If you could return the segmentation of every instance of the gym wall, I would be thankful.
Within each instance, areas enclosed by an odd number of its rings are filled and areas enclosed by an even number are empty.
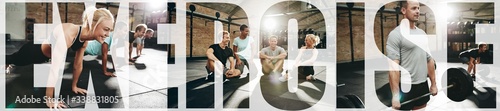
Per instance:
[[[25,14],[27,16],[22,18],[31,18],[35,19],[35,23],[40,23],[44,24],[48,19],[47,23],[53,23],[52,12],[52,5],[50,2],[49,4],[43,3],[26,3]],[[83,2],[81,3],[58,3],[59,13],[61,18],[60,18],[62,23],[67,23],[82,24],[81,18],[85,7]],[[109,9],[111,13],[116,14],[118,10],[118,8],[117,7],[109,6]],[[24,28],[22,29],[23,35],[22,33],[23,37],[18,39],[23,39],[24,41],[24,30],[25,26],[24,24],[24,20],[20,20],[23,22],[23,25],[18,25]],[[98,8],[106,8],[106,5],[100,4],[96,4],[97,9]],[[48,16],[46,16],[46,8],[48,8]],[[67,10],[66,9],[66,5],[68,5],[68,10]],[[66,21],[66,17],[67,15],[67,20]],[[8,24],[11,21],[9,20]],[[17,19],[20,17],[16,17]],[[9,25],[7,26],[11,26],[13,25]],[[67,14],[66,16],[66,10]],[[11,31],[6,31],[9,32]]]
[[[337,63],[351,62],[351,53],[350,36],[349,25],[348,10],[337,10],[337,29],[336,33],[337,41]],[[364,48],[365,26],[364,15],[364,11],[359,11],[353,10],[352,13],[353,36],[354,54],[354,61],[357,61],[364,60]],[[355,3],[354,6],[359,6],[364,7],[364,3]],[[345,3],[337,3],[337,6],[341,5],[345,5]]]
[[[351,51],[350,38],[349,25],[348,10],[337,10],[338,15],[337,16],[337,62],[340,63],[351,62]],[[366,32],[369,33],[374,33],[375,42],[379,50],[382,51],[382,44],[383,46],[385,54],[386,49],[385,45],[389,34],[398,24],[404,17],[399,13],[399,17],[396,21],[396,13],[383,12],[384,18],[382,22],[380,20],[380,13],[377,13],[373,26],[374,28],[373,32]],[[364,11],[353,10],[352,13],[353,36],[354,54],[354,61],[360,61],[365,59],[364,48],[365,31],[364,29],[366,25],[364,19],[365,18]],[[422,6],[420,13],[427,13],[427,29],[424,22],[425,20],[425,16],[421,16],[417,26],[418,27],[423,30],[430,35],[436,35],[435,24],[435,20],[433,12],[426,6]],[[385,5],[385,10],[394,10],[394,8],[398,6],[397,2],[392,2]],[[355,3],[355,7],[357,6],[364,7],[364,3]],[[431,52],[432,51],[436,50],[436,46],[430,45]],[[381,34],[381,29],[380,24],[383,23],[383,36]],[[338,3],[337,6],[341,5],[345,5],[345,3]],[[382,36],[384,41],[382,43]]]

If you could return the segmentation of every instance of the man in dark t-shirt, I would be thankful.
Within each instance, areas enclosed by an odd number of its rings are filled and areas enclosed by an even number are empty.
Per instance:
[[[462,52],[459,54],[459,58],[461,59],[463,63],[467,63],[468,65],[467,71],[471,74],[474,81],[475,81],[476,68],[476,64],[479,64],[480,62],[481,57],[485,57],[487,55],[485,52],[487,49],[486,44],[481,43],[480,45],[479,43],[479,48],[470,49]],[[473,71],[473,73],[470,72]]]
[[[229,37],[229,33],[225,30],[222,35],[223,35],[223,40],[218,44],[214,44],[210,46],[206,53],[208,58],[208,60],[206,66],[207,72],[208,72],[210,76],[216,70],[222,70],[225,78],[230,78],[239,76],[241,74],[241,70],[235,69],[234,56],[233,52],[228,46],[229,41],[230,41]],[[226,64],[228,59],[230,64],[229,68],[228,70]],[[216,63],[219,66],[224,66],[222,67],[217,67]]]

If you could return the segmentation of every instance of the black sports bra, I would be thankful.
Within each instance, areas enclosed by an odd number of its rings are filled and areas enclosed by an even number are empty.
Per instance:
[[[85,42],[86,41],[81,42],[80,37],[81,32],[82,28],[80,25],[80,28],[76,38],[74,39],[73,43],[70,48],[75,51],[76,51],[82,47]]]

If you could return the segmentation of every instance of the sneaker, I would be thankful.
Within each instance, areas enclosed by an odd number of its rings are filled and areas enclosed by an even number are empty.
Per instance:
[[[287,81],[286,77],[282,76],[278,79],[280,80],[278,81],[285,82]]]
[[[213,80],[214,77],[212,72],[211,72],[207,74],[205,78],[205,80],[209,81],[207,80],[210,80],[208,79]]]
[[[213,79],[214,75],[213,77],[213,72],[211,72],[208,68],[208,66],[205,66],[205,68],[207,72],[206,74],[207,74],[205,78],[205,80],[210,80],[208,79],[213,80],[215,79]]]
[[[248,73],[242,73],[239,77],[239,79],[245,78],[250,74]]]
[[[291,77],[289,77],[288,73],[286,73],[280,77],[279,80],[279,81],[284,82],[285,82],[291,79]]]
[[[476,79],[475,75],[473,75],[471,76],[473,81],[476,81]]]
[[[10,65],[8,65],[5,70],[6,72],[4,73],[9,74],[10,74],[13,67]]]
[[[244,73],[246,74],[241,74],[239,77],[239,79],[242,79],[248,77],[249,73]]]

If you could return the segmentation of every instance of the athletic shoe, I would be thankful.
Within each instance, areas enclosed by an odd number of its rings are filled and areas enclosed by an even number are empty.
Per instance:
[[[12,69],[14,68],[10,65],[8,65],[5,70],[6,72],[4,73],[9,74],[10,74]]]
[[[471,76],[473,81],[476,81],[476,77],[477,76],[473,75]]]
[[[285,82],[291,79],[293,77],[289,77],[288,70],[284,72],[286,73],[282,75],[279,79],[279,81],[284,82]],[[271,75],[271,74],[270,73],[270,75]]]
[[[213,81],[214,80],[214,76],[213,72],[210,71],[207,66],[205,66],[206,72],[207,70],[207,76],[206,74],[205,80],[209,81]]]

